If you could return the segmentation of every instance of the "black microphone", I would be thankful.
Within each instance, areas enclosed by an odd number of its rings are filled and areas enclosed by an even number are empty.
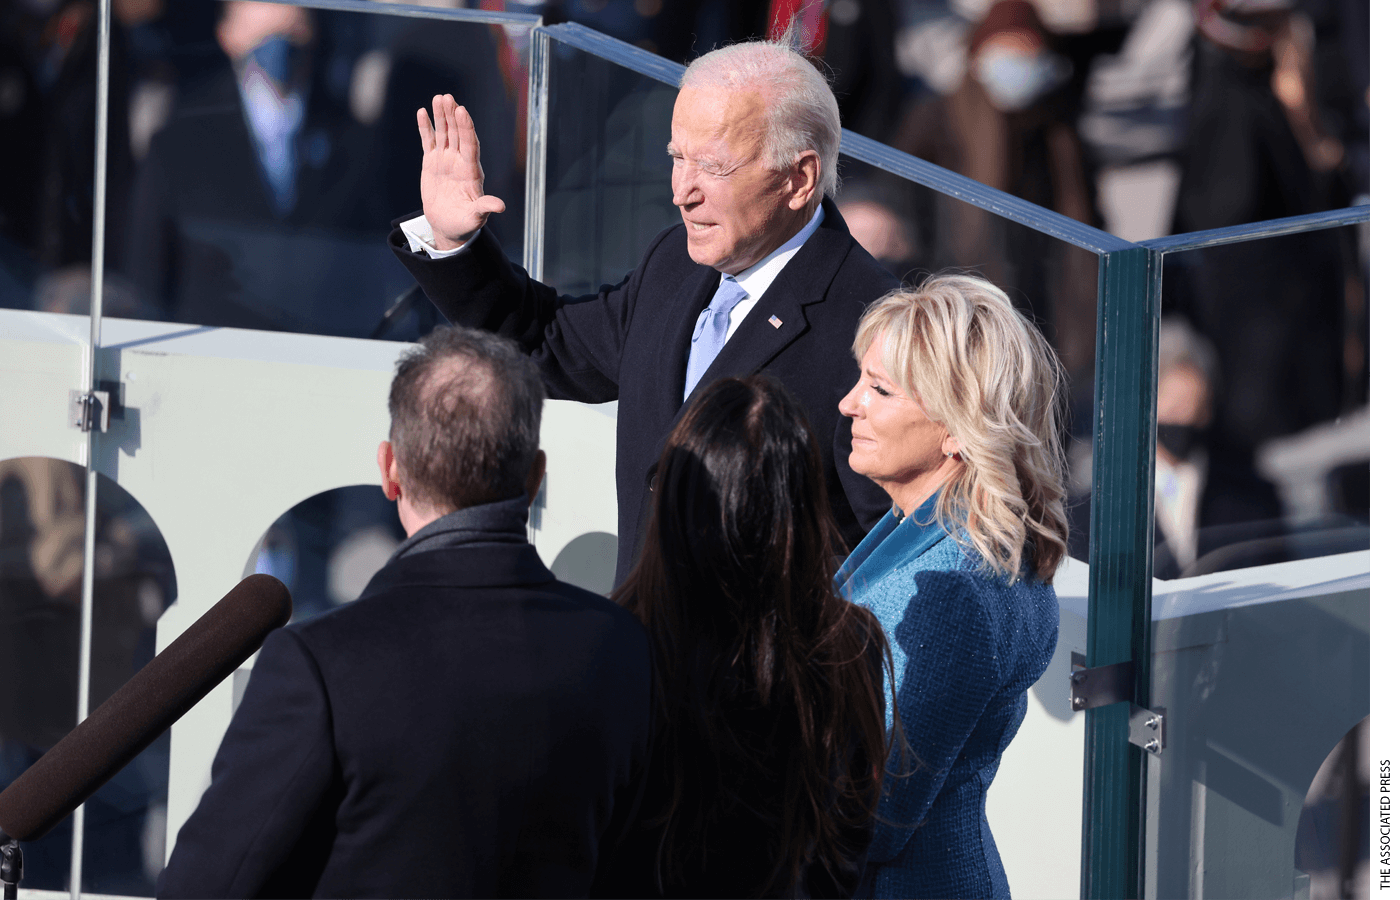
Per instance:
[[[272,630],[285,624],[291,615],[291,597],[286,587],[273,576],[258,574],[247,577],[6,788],[0,795],[0,831],[17,841],[32,841],[44,836],[253,654]]]

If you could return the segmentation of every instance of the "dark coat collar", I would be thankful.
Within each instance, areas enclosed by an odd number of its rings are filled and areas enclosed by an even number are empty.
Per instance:
[[[440,550],[423,551],[392,560],[376,573],[362,593],[361,598],[407,587],[457,587],[472,588],[547,584],[557,579],[542,562],[531,544],[481,542]]]

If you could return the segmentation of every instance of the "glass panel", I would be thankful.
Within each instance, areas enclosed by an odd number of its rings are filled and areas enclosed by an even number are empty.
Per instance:
[[[0,788],[9,784],[74,727],[76,716],[84,520],[84,469],[70,462],[44,457],[28,457],[0,461],[0,674],[9,688],[0,707]],[[98,481],[91,704],[95,709],[153,657],[156,621],[175,596],[174,572],[168,548],[146,511],[125,491],[103,475]],[[163,861],[168,738],[163,738],[136,758],[87,802],[83,889],[112,894],[151,894]],[[69,816],[41,840],[25,843],[25,888],[63,890],[68,888],[73,819]]]
[[[676,88],[558,42],[551,42],[544,240],[542,279],[568,295],[590,293],[605,283],[615,283],[635,265],[658,231],[681,222],[678,209],[671,203],[671,161],[666,152]]]
[[[0,673],[6,686],[0,705],[0,781],[7,786],[72,729],[76,721],[85,493],[83,468],[67,461],[43,457],[27,457],[0,462],[0,648]],[[23,883],[26,888],[63,890],[68,886],[73,822],[69,817],[42,839],[24,844],[26,863]]]
[[[262,573],[274,576],[288,586],[294,601],[293,621],[298,621],[357,599],[375,572],[385,564],[405,535],[394,505],[386,501],[380,488],[363,485],[333,489],[304,500],[277,518],[258,545],[245,574]]]
[[[1369,413],[1367,389],[1367,279],[1358,255],[1358,227],[1346,227],[1169,254],[1164,262],[1158,412],[1156,576],[1166,579],[1369,548]]]
[[[1369,714],[1370,564],[1369,549],[1369,433],[1364,330],[1368,278],[1357,253],[1360,228],[1353,226],[1170,254],[1164,265],[1158,408],[1156,567],[1163,580],[1154,583],[1150,703],[1166,710],[1163,752],[1148,760],[1146,873],[1148,897],[1350,896],[1357,837],[1367,804],[1365,764]]]
[[[156,622],[177,596],[173,563],[165,541],[151,517],[136,499],[110,479],[99,473],[96,561],[94,584],[92,664],[90,686],[90,708],[94,710],[155,656]],[[165,831],[170,739],[168,731],[122,769],[86,802],[82,890],[101,894],[150,896],[165,859]],[[26,859],[25,887],[30,886],[30,865]]]
[[[93,215],[98,16],[93,3],[75,4],[6,4],[0,35],[0,154],[5,175],[0,181],[0,307],[86,314],[89,310]],[[128,143],[124,118],[111,119],[109,179],[126,180],[131,160],[119,150]],[[120,212],[109,207],[108,225],[120,224]],[[125,295],[130,292],[113,284],[114,293]]]
[[[120,81],[131,84],[127,107],[114,97],[114,109],[131,108],[132,178],[112,187],[113,200],[124,196],[123,241],[108,254],[135,291],[136,307],[108,314],[198,324],[359,337],[415,338],[441,320],[384,244],[391,220],[418,210],[421,148],[414,118],[435,92],[451,93],[473,112],[481,138],[487,190],[505,199],[508,208],[488,225],[517,260],[523,244],[524,105],[527,89],[528,28],[398,16],[391,5],[381,14],[307,9],[278,4],[200,2],[175,5],[122,35],[131,49]],[[399,313],[388,323],[382,317],[393,307]]]

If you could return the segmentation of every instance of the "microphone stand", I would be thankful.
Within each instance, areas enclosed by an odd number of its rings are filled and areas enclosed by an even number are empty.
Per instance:
[[[0,884],[3,884],[3,900],[17,900],[17,889],[23,874],[23,855],[18,841],[0,831]]]

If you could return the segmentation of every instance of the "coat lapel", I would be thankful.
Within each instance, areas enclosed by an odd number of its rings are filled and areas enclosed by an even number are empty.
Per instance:
[[[823,302],[828,288],[849,251],[852,239],[834,204],[829,199],[822,202],[826,214],[821,225],[787,264],[726,343],[697,385],[693,396],[709,383],[725,377],[749,375],[761,369],[809,328],[805,307]],[[694,326],[686,329],[687,339]]]
[[[791,259],[724,346],[690,396],[695,398],[707,384],[727,376],[746,376],[759,370],[809,328],[804,307],[825,301],[826,291],[854,242],[833,201],[823,200],[824,222]],[[665,380],[665,395],[676,402],[673,418],[653,449],[652,460],[658,460],[666,439],[689,404],[680,402],[695,322],[718,288],[719,272],[708,267],[697,266],[697,274],[687,279],[681,296],[685,302],[670,303],[657,360],[656,376]],[[781,323],[777,328],[769,320],[774,317]],[[654,461],[648,479],[656,467]]]
[[[666,304],[665,322],[659,331],[655,376],[663,381],[663,395],[670,403],[673,417],[667,432],[671,430],[682,406],[682,397],[694,326],[700,314],[709,303],[719,285],[720,273],[710,267],[697,265],[694,272],[686,278],[675,302]]]

